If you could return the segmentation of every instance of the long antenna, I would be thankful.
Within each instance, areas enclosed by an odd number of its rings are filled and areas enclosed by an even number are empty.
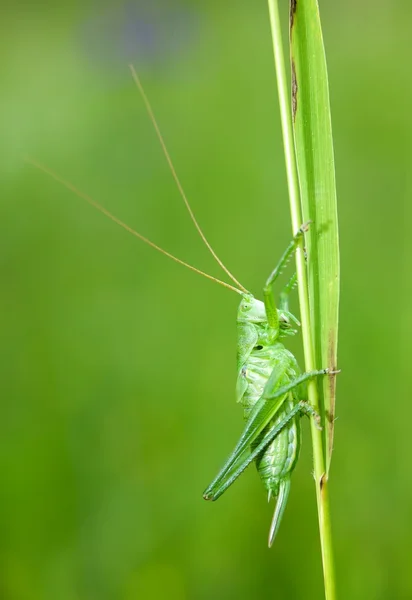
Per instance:
[[[158,246],[150,240],[134,230],[111,213],[105,208],[86,194],[64,179],[59,175],[49,168],[30,157],[26,155],[25,160],[32,165],[47,174],[95,208],[124,229],[139,239],[159,252],[196,273],[225,287],[239,294],[244,294],[242,290],[235,287],[208,274],[185,262]]]
[[[227,268],[219,258],[211,246],[198,223],[179,179],[156,120],[153,110],[146,94],[135,69],[133,65],[129,64],[132,76],[137,86],[145,105],[147,112],[152,123],[171,172],[180,194],[184,202],[189,213],[190,217],[203,241],[210,252],[219,265],[233,282],[245,293],[249,293],[246,290]]]

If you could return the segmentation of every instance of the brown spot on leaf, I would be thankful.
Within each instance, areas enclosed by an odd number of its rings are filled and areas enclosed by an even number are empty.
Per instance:
[[[292,29],[294,23],[294,19],[297,7],[297,0],[291,0],[290,5],[290,29]]]
[[[292,59],[291,67],[292,73],[292,114],[293,122],[295,122],[297,107],[297,101],[298,87],[296,73],[295,63],[293,57]]]
[[[330,404],[329,409],[326,413],[328,424],[328,447],[327,449],[328,459],[327,463],[330,463],[333,447],[335,412],[336,379],[336,375],[328,377],[329,394]],[[336,338],[334,332],[331,332],[329,339],[328,352],[329,359],[328,363],[330,370],[337,370],[335,363],[336,357]]]

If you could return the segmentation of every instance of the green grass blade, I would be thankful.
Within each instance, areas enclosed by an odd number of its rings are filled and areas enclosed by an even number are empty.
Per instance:
[[[327,69],[317,0],[291,0],[290,27],[292,88],[292,114],[296,156],[301,198],[303,221],[312,220],[313,224],[305,237],[307,246],[310,319],[317,368],[336,368],[337,356],[338,310],[339,302],[339,253],[336,191],[332,134]],[[319,385],[319,396],[321,413],[325,421],[323,429],[326,472],[329,472],[332,451],[335,408],[335,377],[327,377]]]
[[[321,359],[324,345],[320,342],[324,328],[328,335],[332,331],[336,342],[337,316],[337,297],[335,302],[336,320],[332,323],[330,316],[326,321],[322,312],[322,305],[315,307],[321,296],[325,305],[325,291],[328,285],[326,264],[330,258],[319,253],[318,235],[321,239],[325,231],[330,238],[330,218],[335,228],[335,238],[329,242],[337,244],[333,252],[336,262],[336,271],[333,276],[336,287],[331,286],[331,295],[338,292],[337,280],[338,272],[336,199],[333,170],[333,155],[330,125],[330,114],[327,110],[329,138],[329,147],[325,138],[324,126],[314,111],[319,110],[325,117],[325,109],[315,109],[313,102],[319,100],[320,90],[316,90],[316,85],[323,85],[323,96],[328,99],[326,71],[317,5],[314,13],[308,10],[311,0],[297,0],[306,3],[298,15],[296,0],[291,0],[292,34],[295,38],[293,55],[292,72],[292,90],[293,120],[289,104],[289,93],[284,63],[281,27],[278,4],[278,0],[268,0],[279,102],[291,214],[292,228],[295,233],[302,223],[301,193],[298,167],[300,162],[306,218],[310,213],[318,219],[317,225],[311,228],[309,242],[313,260],[310,270],[312,285],[311,309],[307,267],[302,246],[296,249],[296,266],[305,366],[306,372],[316,368],[315,340]],[[336,600],[336,591],[327,471],[326,464],[330,465],[330,451],[326,450],[326,441],[331,448],[331,429],[319,431],[313,418],[311,427],[315,484],[326,600]],[[323,159],[329,154],[330,162],[326,168],[332,169],[332,203],[325,202],[325,190],[320,186],[325,185],[316,153],[321,147]],[[319,411],[325,426],[325,405],[319,406],[319,391],[316,381],[309,381],[307,387],[308,399],[314,410]],[[308,77],[313,74],[310,67],[323,65],[324,78],[318,81],[315,73],[313,82]],[[303,15],[307,20],[300,21],[298,35],[295,30],[297,18]],[[308,31],[304,26],[312,21],[315,32]],[[311,194],[320,201],[313,207]],[[318,40],[317,45],[307,38],[313,35]],[[333,365],[336,358],[336,343],[333,346]],[[298,86],[303,86],[301,96]],[[312,316],[316,323],[311,326]],[[328,387],[329,399],[332,390]],[[329,411],[333,405],[329,400]],[[296,155],[296,149],[299,154],[299,161]],[[319,57],[320,49],[323,62]],[[333,425],[333,417],[329,420]]]

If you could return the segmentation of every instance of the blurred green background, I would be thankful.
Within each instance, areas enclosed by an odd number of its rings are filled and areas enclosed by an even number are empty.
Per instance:
[[[308,424],[304,424],[303,453],[294,477],[288,508],[275,545],[270,552],[265,545],[272,511],[256,472],[251,468],[216,505],[202,501],[202,490],[215,474],[242,430],[242,410],[235,404],[237,296],[179,267],[133,238],[47,176],[22,161],[23,153],[31,154],[89,193],[131,226],[180,257],[213,274],[221,276],[188,219],[126,64],[134,62],[143,80],[179,174],[199,220],[214,248],[243,284],[257,294],[291,234],[266,1],[88,2],[3,4],[1,27],[0,171],[1,179],[1,382],[2,410],[0,444],[0,598],[7,600],[70,600],[322,598],[322,580]],[[411,194],[412,81],[410,68],[412,5],[403,0],[320,4],[330,79],[341,235],[342,284],[336,436],[331,475],[331,498],[338,585],[341,599],[412,599],[411,543],[410,390],[412,217]],[[290,345],[301,359],[300,338]]]

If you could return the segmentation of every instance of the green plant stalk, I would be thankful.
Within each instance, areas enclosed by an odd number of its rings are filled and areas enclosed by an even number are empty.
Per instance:
[[[297,231],[302,223],[299,183],[296,164],[296,159],[289,100],[290,93],[286,75],[278,4],[277,0],[268,0],[279,101],[282,131],[293,234]],[[325,454],[322,433],[316,426],[315,420],[311,418],[311,427],[316,493],[324,579],[325,596],[326,600],[335,600],[336,595],[329,500],[328,483],[326,475]],[[311,331],[308,281],[303,246],[299,246],[296,252],[296,263],[303,344],[305,360],[305,370],[310,371],[316,369],[314,346]],[[313,408],[319,413],[320,407],[316,381],[312,380],[308,385],[308,399]],[[320,415],[324,423],[324,415]]]
[[[339,311],[339,285],[340,281],[337,200],[328,77],[318,0],[292,0],[290,12],[290,61],[292,80],[292,121],[303,221],[312,220],[313,224],[305,237],[305,246],[309,260],[307,266],[312,335],[317,363],[336,370]],[[335,408],[336,378],[330,376],[318,384],[319,400],[325,417],[322,434],[324,439],[326,470],[327,476],[330,470],[333,447]]]

